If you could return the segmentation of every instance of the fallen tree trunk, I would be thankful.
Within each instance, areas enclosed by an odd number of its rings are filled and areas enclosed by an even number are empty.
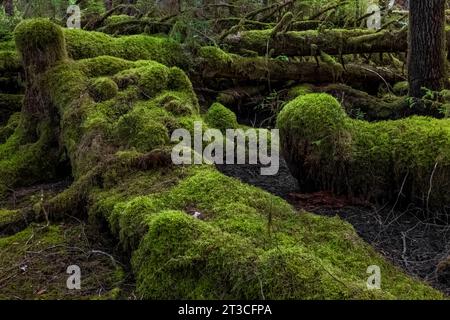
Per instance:
[[[276,59],[268,59],[261,57],[242,57],[238,55],[229,54],[215,47],[203,47],[200,51],[200,55],[202,62],[198,65],[197,69],[205,79],[226,78],[235,79],[243,81],[283,81],[294,80],[301,82],[317,84],[324,83],[342,82],[357,87],[377,87],[382,83],[386,82],[391,84],[406,79],[400,74],[398,74],[385,68],[376,68],[371,66],[354,64],[349,64],[345,65],[345,69],[339,64],[332,64],[320,62],[319,64],[312,62],[299,62],[287,61]]]
[[[350,30],[339,29],[335,29],[320,31],[315,30],[301,31],[291,31],[272,35],[272,29],[266,30],[256,30],[239,32],[239,33],[227,36],[224,40],[224,44],[230,47],[230,51],[237,52],[243,49],[254,51],[261,55],[266,55],[270,53],[274,56],[284,55],[289,56],[309,56],[318,54],[320,50],[332,55],[363,53],[396,52],[405,52],[407,49],[407,30],[403,29],[398,31],[393,31],[385,30],[377,32],[369,30],[354,29]],[[450,32],[447,28],[447,39],[450,40]],[[450,41],[447,41],[447,46],[449,46]]]
[[[393,121],[366,122],[349,118],[337,100],[326,94],[308,94],[295,99],[288,103],[278,115],[277,126],[280,130],[282,152],[291,171],[298,180],[301,191],[331,190],[337,194],[343,194],[353,197],[359,197],[367,201],[384,203],[390,202],[408,207],[411,203],[444,213],[450,200],[449,180],[450,176],[450,123],[448,119],[435,119],[428,117],[410,117]],[[433,192],[430,192],[430,181],[433,181]]]
[[[367,94],[367,92],[358,90],[344,84],[337,83],[324,86],[302,85],[294,87],[290,90],[290,97],[294,98],[300,95],[310,93],[326,93],[331,95],[340,101],[346,112],[352,118],[363,118],[368,121],[391,120],[399,119],[410,116],[414,114],[419,115],[430,115],[437,118],[442,118],[443,114],[439,111],[442,104],[430,101],[423,101],[425,109],[411,108],[409,100],[405,97],[399,97],[392,95],[387,95],[381,98]]]

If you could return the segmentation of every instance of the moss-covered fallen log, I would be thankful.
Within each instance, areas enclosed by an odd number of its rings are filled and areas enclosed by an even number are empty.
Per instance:
[[[230,35],[224,39],[224,44],[228,45],[233,52],[238,52],[243,49],[251,50],[256,52],[261,55],[265,55],[270,52],[275,56],[283,55],[290,56],[309,56],[318,54],[320,50],[332,55],[363,53],[396,52],[405,52],[407,49],[407,30],[392,31],[388,30],[376,31],[360,29],[332,29],[324,30],[292,31],[275,34],[272,33],[272,29],[260,30],[244,31]],[[450,39],[450,31],[447,29],[447,39]],[[450,42],[447,40],[447,47]]]
[[[197,70],[201,73],[202,77],[207,79],[224,78],[234,79],[242,81],[283,81],[294,80],[301,82],[316,84],[324,83],[343,82],[359,88],[363,87],[370,88],[376,87],[385,82],[393,84],[404,79],[401,74],[381,68],[350,63],[343,66],[333,60],[318,63],[312,62],[304,62],[286,61],[282,59],[267,59],[263,57],[244,57],[234,54],[227,53],[216,47],[202,47],[199,52],[200,61],[198,65]]]
[[[64,35],[66,39],[68,56],[76,60],[81,59],[107,55],[135,61],[138,60],[153,60],[171,66],[179,66],[186,63],[186,57],[179,43],[167,38],[143,35],[135,35],[119,37],[116,38],[100,32],[92,32],[76,29],[64,29]]]
[[[362,118],[369,121],[393,119],[397,119],[411,115],[413,111],[406,97],[398,97],[394,95],[387,95],[381,98],[369,94],[344,84],[337,83],[323,86],[316,86],[309,84],[304,84],[296,86],[290,89],[289,94],[290,98],[292,99],[302,95],[313,93],[326,93],[331,95],[341,102],[347,114],[353,118]],[[435,109],[436,115],[439,115],[439,111]]]
[[[303,190],[330,190],[338,193],[380,202],[392,201],[401,204],[415,203],[430,208],[445,210],[450,200],[450,119],[439,120],[426,117],[412,117],[399,120],[370,123],[349,118],[337,100],[328,94],[309,94],[297,98],[285,106],[279,115],[277,122],[282,140],[283,153],[292,172],[299,182]]]
[[[379,255],[359,238],[351,226],[337,218],[320,217],[304,212],[298,213],[282,199],[223,175],[212,166],[174,166],[159,159],[172,148],[168,138],[175,128],[192,129],[192,121],[201,121],[197,102],[190,81],[180,69],[168,67],[153,61],[131,61],[105,56],[75,61],[61,59],[37,78],[33,78],[35,88],[46,89],[49,99],[48,108],[56,108],[59,118],[59,142],[67,151],[75,181],[69,189],[46,202],[39,202],[33,207],[40,217],[47,211],[49,218],[88,213],[92,221],[104,220],[127,252],[132,254],[132,269],[135,275],[137,296],[148,299],[312,299],[443,298],[440,293],[421,282],[407,276]],[[17,27],[20,37],[38,45],[44,53],[60,41],[58,27],[45,20],[30,20]],[[382,290],[366,290],[368,265],[378,265],[384,271]],[[46,28],[54,38],[35,38],[38,28]],[[98,95],[98,88],[106,88],[108,95]],[[12,154],[28,145],[19,145],[11,149]],[[7,158],[0,152],[0,165]],[[24,50],[23,41],[18,41],[19,50]],[[204,219],[195,218],[195,212],[200,212]],[[104,85],[98,86],[99,77]]]

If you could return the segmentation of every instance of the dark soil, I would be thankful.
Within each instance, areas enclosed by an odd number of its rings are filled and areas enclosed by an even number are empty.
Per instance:
[[[371,205],[351,203],[347,200],[325,192],[320,192],[312,194],[300,194],[295,178],[290,174],[285,162],[280,160],[280,169],[278,174],[273,176],[260,176],[260,165],[223,165],[217,166],[220,171],[229,176],[238,178],[242,181],[259,187],[267,191],[284,198],[294,205],[298,209],[302,209],[324,216],[338,216],[352,224],[359,235],[395,264],[401,267],[409,274],[425,281],[446,294],[450,294],[450,282],[448,278],[437,277],[437,271],[438,263],[450,255],[450,227],[449,222],[426,217],[420,209],[414,208],[409,208],[403,211],[395,210],[387,206],[380,208]]]

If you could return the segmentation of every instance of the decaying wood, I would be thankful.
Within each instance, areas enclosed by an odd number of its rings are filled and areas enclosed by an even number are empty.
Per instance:
[[[345,65],[345,69],[336,69],[324,63],[286,61],[275,59],[267,59],[263,57],[249,58],[236,55],[232,55],[232,61],[212,61],[204,58],[202,62],[197,68],[205,79],[224,78],[236,79],[243,81],[284,81],[293,80],[301,82],[317,84],[324,83],[332,83],[338,81],[357,87],[363,87],[378,86],[385,82],[392,84],[406,79],[402,75],[381,67],[375,67],[350,63]]]
[[[294,56],[309,56],[314,54],[314,51],[321,50],[332,55],[366,53],[395,52],[405,52],[407,49],[407,30],[404,29],[396,31],[384,30],[377,32],[369,30],[352,30],[331,29],[322,31],[291,31],[278,34],[274,36],[271,34],[271,30],[259,31],[254,30],[250,31],[243,31],[228,36],[224,39],[224,43],[229,46],[231,51],[236,52],[243,49],[252,50],[261,55],[266,55],[270,50],[275,57],[279,55]],[[447,29],[447,40],[450,40],[450,31]],[[449,46],[450,41],[447,41],[447,46]]]

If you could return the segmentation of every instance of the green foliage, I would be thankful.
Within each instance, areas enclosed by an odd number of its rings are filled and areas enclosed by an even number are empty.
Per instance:
[[[17,12],[16,11],[14,16],[8,16],[5,12],[4,10],[0,10],[0,42],[11,40],[13,37],[13,31],[16,26],[22,19],[19,13]]]
[[[213,128],[216,128],[223,131],[227,129],[234,129],[238,127],[237,119],[235,114],[230,110],[221,104],[216,102],[209,109],[205,116],[205,120],[208,125]]]

